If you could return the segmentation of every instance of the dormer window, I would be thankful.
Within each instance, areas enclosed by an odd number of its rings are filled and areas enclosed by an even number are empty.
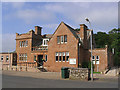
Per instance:
[[[43,39],[43,46],[48,46],[48,43],[49,39]]]

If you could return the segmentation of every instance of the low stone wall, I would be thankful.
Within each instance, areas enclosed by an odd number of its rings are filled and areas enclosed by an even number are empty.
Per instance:
[[[69,78],[69,79],[78,80],[87,80],[87,82],[90,78],[90,72],[88,68],[70,68],[69,71],[70,69]]]
[[[2,70],[9,70],[18,71],[22,71],[35,72],[42,72],[36,68],[32,67],[19,66],[11,66],[9,69],[9,66],[3,66]]]

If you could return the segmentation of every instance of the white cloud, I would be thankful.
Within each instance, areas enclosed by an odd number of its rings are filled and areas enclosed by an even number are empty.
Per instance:
[[[11,2],[11,4],[13,7],[14,8],[20,9],[21,8],[25,5],[25,2]]]
[[[45,24],[47,25],[43,25],[43,27],[50,28],[55,28],[60,24]]]
[[[95,29],[101,30],[99,29],[104,29],[114,26],[112,27],[117,26],[118,14],[117,6],[115,6],[115,4],[106,3],[100,3],[100,6],[98,2],[96,6],[96,3],[87,2],[83,3],[73,2],[71,3],[47,3],[41,6],[38,5],[31,9],[30,8],[26,9],[21,9],[15,12],[14,16],[23,20],[28,24],[35,23],[40,21],[40,23],[45,23],[47,24],[52,22],[53,23],[52,21],[56,22],[56,20],[59,20],[64,21],[66,19],[70,21],[75,25],[72,26],[78,25],[82,23],[88,24],[87,23],[85,20],[86,17],[88,17],[92,23],[93,26],[97,28]],[[25,6],[25,3],[18,6],[19,8]],[[17,3],[16,2],[16,6],[14,2],[13,8],[14,7],[17,7]],[[9,18],[11,15],[10,13],[9,15],[5,15]],[[68,24],[70,23],[68,22],[67,22]],[[116,4],[117,5],[117,2]],[[36,7],[38,8],[35,8]]]
[[[37,21],[46,22],[54,20],[54,19],[56,16],[52,13],[48,11],[49,12],[45,11],[41,11],[35,10],[28,9],[24,10],[19,10],[16,14],[17,17],[25,21],[27,24],[36,22]]]
[[[120,0],[2,0],[2,2],[118,2]]]
[[[112,3],[100,3],[101,6],[97,6],[98,4],[98,2],[96,6],[94,3],[89,3],[85,2],[87,3],[74,3],[70,4],[66,3],[60,4],[61,3],[55,4],[49,4],[45,5],[45,9],[46,9],[54,13],[59,13],[63,15],[63,17],[64,17],[69,20],[71,20],[71,22],[77,25],[81,23],[83,23],[87,24],[87,22],[85,20],[86,17],[88,17],[92,23],[93,26],[97,28],[94,29],[98,29],[99,31],[99,29],[108,31],[108,30],[112,29],[109,27],[116,27],[118,23],[118,11],[117,2],[115,7],[115,2],[114,4]],[[93,4],[94,6],[94,7],[92,6]]]
[[[12,34],[6,33],[8,34],[2,34],[2,44],[0,44],[2,48],[3,53],[4,52],[9,50],[10,51],[14,51],[16,46],[15,39],[15,35],[17,34]],[[1,36],[1,35],[0,34],[0,36]]]
[[[44,34],[53,34],[55,30],[56,30],[59,24],[44,24],[44,25],[42,25],[43,27],[42,33],[44,33]],[[48,30],[50,30],[48,31]],[[48,32],[49,32],[49,33]]]

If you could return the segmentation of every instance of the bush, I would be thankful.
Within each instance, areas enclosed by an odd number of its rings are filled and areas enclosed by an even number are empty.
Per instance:
[[[87,62],[82,62],[82,68],[87,68],[91,69],[91,61]],[[92,64],[93,68],[94,71],[94,64]]]

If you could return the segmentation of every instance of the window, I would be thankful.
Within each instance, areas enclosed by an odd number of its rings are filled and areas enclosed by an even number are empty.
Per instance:
[[[67,35],[64,35],[64,42],[67,43]]]
[[[60,63],[62,59],[61,52],[59,52],[59,61]]]
[[[69,57],[69,52],[66,52],[66,60],[68,63]]]
[[[43,46],[47,46],[48,44],[49,39],[43,39]]]
[[[23,47],[24,43],[23,45],[23,40],[22,42],[22,46],[20,47]]]
[[[56,60],[55,58],[56,62],[59,62],[57,61],[62,62],[60,61],[65,62],[65,61],[68,62],[69,60],[69,52],[56,52],[55,55]]]
[[[28,45],[28,41],[25,41],[25,47],[29,46]]]
[[[57,36],[57,43],[60,44],[60,36]]]
[[[46,45],[48,45],[48,41],[50,40],[46,40]]]
[[[20,41],[19,43],[19,47],[27,47],[28,45],[28,41],[27,40],[25,41]]]
[[[57,51],[55,57],[56,55],[56,62],[58,62],[58,53]]]
[[[95,56],[92,56],[92,61],[94,65],[95,63]]]
[[[3,61],[3,56],[1,56],[1,61]]]
[[[21,54],[21,60],[23,60],[23,54]]]
[[[36,55],[34,55],[34,62],[36,62]]]
[[[21,47],[21,40],[19,43],[19,47]]]
[[[24,57],[24,61],[26,61],[26,54],[22,54],[24,55],[23,59]]]
[[[45,60],[47,63],[47,55],[45,55]]]
[[[27,53],[25,56],[27,62]]]
[[[19,60],[21,60],[21,54],[19,54]]]
[[[65,37],[61,36],[61,45],[64,41],[64,38]]]
[[[25,47],[26,46],[26,42],[24,40],[23,42],[23,47]]]
[[[10,59],[8,58],[10,57],[6,56],[6,62]]]
[[[96,56],[96,64],[99,64],[99,56]]]
[[[65,62],[65,52],[63,52],[63,62]]]
[[[44,39],[43,41],[43,45],[46,45],[46,43]]]

